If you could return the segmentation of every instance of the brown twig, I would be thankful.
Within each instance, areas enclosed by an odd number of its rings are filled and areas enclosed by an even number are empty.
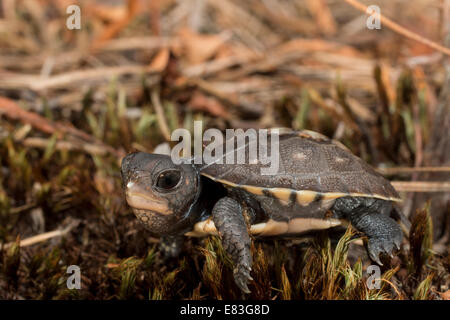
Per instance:
[[[55,144],[55,150],[76,151],[80,151],[85,152],[92,155],[103,156],[110,153],[110,150],[103,145],[99,145],[87,143],[82,143],[75,141],[57,141]],[[22,142],[25,146],[35,148],[46,149],[49,143],[50,143],[50,139],[41,138],[35,137],[31,137],[23,140]]]
[[[423,181],[392,181],[391,183],[397,191],[402,192],[450,192],[450,182]]]
[[[14,120],[17,120],[30,125],[36,129],[45,133],[55,135],[60,139],[61,139],[64,134],[68,134],[78,141],[71,144],[80,144],[82,150],[84,148],[92,149],[89,144],[85,145],[87,141],[97,145],[97,148],[101,148],[119,157],[122,156],[122,152],[115,149],[105,144],[89,134],[70,125],[60,123],[51,121],[43,117],[36,113],[24,110],[14,101],[0,96],[0,113]]]
[[[24,247],[36,244],[56,237],[60,237],[65,235],[70,232],[73,228],[77,226],[79,222],[78,221],[74,221],[65,228],[61,230],[61,229],[54,230],[49,232],[42,233],[38,235],[34,236],[21,240],[20,241],[20,247]],[[2,249],[7,249],[16,243],[16,241],[4,244]]]
[[[162,133],[166,141],[171,141],[171,136],[170,131],[164,112],[163,107],[161,103],[158,90],[154,89],[151,93],[151,100],[157,115],[158,123]]]
[[[84,70],[73,71],[59,74],[43,79],[37,75],[16,74],[8,72],[0,72],[0,85],[3,87],[16,89],[21,88],[28,88],[32,90],[39,91],[49,89],[62,88],[79,83],[83,82],[83,83],[107,80],[115,76],[120,76],[128,74],[144,74],[146,71],[144,67],[139,65],[125,65],[127,66],[109,67],[95,68]]]
[[[49,134],[53,134],[57,133],[58,129],[48,120],[35,113],[27,111],[23,109],[14,101],[4,97],[0,97],[0,114],[3,114],[10,118],[15,120],[19,120],[41,131]]]
[[[391,175],[401,173],[406,173],[427,172],[450,172],[450,167],[395,167],[393,168],[377,168],[377,171],[381,172],[382,174]]]
[[[450,56],[450,48],[445,47],[437,43],[415,33],[403,27],[396,23],[392,20],[384,16],[380,12],[380,20],[382,24],[387,26],[390,29],[412,40],[419,42],[432,48],[446,55]],[[343,0],[355,8],[367,14],[368,7],[366,5],[362,4],[356,0]]]
[[[127,0],[127,13],[125,17],[113,23],[107,27],[105,29],[102,33],[97,39],[93,41],[93,45],[91,47],[91,52],[95,52],[104,46],[107,42],[118,34],[130,23],[138,12],[139,8],[139,3],[135,0]]]
[[[330,9],[326,1],[322,0],[307,0],[306,3],[309,10],[312,15],[313,15],[317,25],[323,34],[330,36],[336,34],[337,28],[335,20],[331,13]]]

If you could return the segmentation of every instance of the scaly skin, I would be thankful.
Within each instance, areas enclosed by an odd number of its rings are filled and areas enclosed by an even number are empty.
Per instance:
[[[242,291],[246,293],[250,293],[247,282],[253,280],[250,274],[252,263],[251,248],[251,241],[243,215],[241,206],[238,202],[228,197],[224,197],[217,202],[214,207],[212,213],[212,218],[218,231],[221,236],[224,249],[231,257],[234,264],[234,271],[233,271],[235,282]]]
[[[403,236],[400,226],[389,216],[392,210],[392,204],[387,201],[377,199],[356,197],[345,197],[337,200],[332,209],[339,215],[347,218],[356,229],[364,233],[368,238],[368,243],[367,247],[368,253],[371,259],[380,265],[382,264],[379,258],[380,253],[385,253],[391,256],[394,248],[399,249]]]
[[[356,228],[364,232],[368,237],[368,252],[371,259],[381,265],[382,264],[379,258],[379,254],[384,252],[392,257],[392,252],[396,249],[400,249],[400,245],[403,237],[400,227],[394,220],[389,217],[378,214],[368,214],[358,218],[358,221],[353,222]]]

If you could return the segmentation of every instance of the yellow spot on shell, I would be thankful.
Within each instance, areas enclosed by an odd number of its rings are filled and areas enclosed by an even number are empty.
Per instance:
[[[305,206],[310,204],[315,198],[317,194],[317,192],[305,190],[301,191],[297,191],[297,202],[302,205]]]
[[[272,188],[270,189],[269,189],[272,195],[279,200],[288,202],[290,197],[291,191],[290,189],[282,188]]]
[[[263,195],[263,189],[259,187],[251,186],[247,185],[249,186],[243,186],[243,189],[248,192],[252,194],[259,195]]]
[[[323,200],[327,200],[336,199],[342,197],[348,196],[348,194],[344,193],[339,193],[331,192],[329,193],[324,193],[323,196]]]

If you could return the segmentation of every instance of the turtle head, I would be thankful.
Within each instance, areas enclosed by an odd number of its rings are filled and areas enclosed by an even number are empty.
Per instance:
[[[138,152],[129,154],[122,160],[121,171],[126,200],[137,217],[149,231],[156,235],[170,235],[184,232],[196,222],[198,213],[195,206],[200,193],[200,177],[194,166],[187,164],[175,165],[169,156]]]

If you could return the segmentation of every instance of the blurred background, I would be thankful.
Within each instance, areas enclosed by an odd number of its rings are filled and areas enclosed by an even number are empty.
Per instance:
[[[426,41],[450,47],[450,0],[360,1],[365,5],[378,5],[382,15],[393,20],[395,25],[381,23],[381,29],[368,29],[368,16],[345,0],[219,0],[101,0],[93,1],[47,0],[0,0],[0,299],[83,299],[136,298],[140,299],[235,298],[240,296],[232,281],[232,269],[216,239],[189,239],[179,261],[162,261],[157,249],[158,239],[149,236],[123,202],[119,166],[124,154],[137,150],[149,152],[172,145],[169,134],[177,128],[193,129],[193,120],[202,120],[206,129],[287,127],[317,131],[340,141],[392,181],[404,200],[402,209],[413,223],[413,230],[398,257],[384,264],[383,275],[390,283],[378,294],[364,286],[364,270],[370,263],[363,249],[350,246],[349,261],[329,265],[333,251],[325,240],[316,241],[315,251],[292,242],[264,242],[255,248],[256,279],[250,298],[327,299],[442,299],[449,298],[450,164],[450,77],[449,50],[432,48]],[[66,271],[68,265],[79,265],[82,271],[82,290],[67,290]],[[79,29],[67,27],[78,22],[73,4],[80,9]],[[418,35],[419,41],[410,40],[402,27]],[[321,272],[306,261],[306,256],[323,268]]]

